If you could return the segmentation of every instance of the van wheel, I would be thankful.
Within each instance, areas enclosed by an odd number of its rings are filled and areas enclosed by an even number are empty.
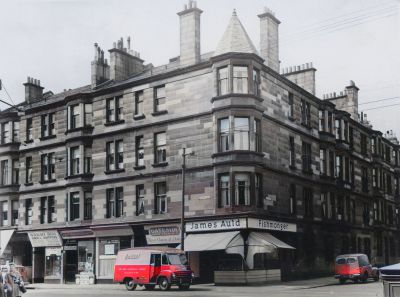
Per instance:
[[[346,279],[339,279],[339,282],[340,284],[344,284],[346,281]]]
[[[159,277],[158,284],[160,288],[160,290],[165,291],[169,290],[171,286],[171,285],[166,277],[161,277],[160,279]]]
[[[359,282],[359,280],[360,279],[356,278],[354,279],[353,280],[353,281],[355,284]]]
[[[180,284],[179,286],[179,290],[189,290],[190,286],[190,284],[188,283],[186,284]]]
[[[368,274],[369,273],[365,272],[362,278],[362,282],[367,282],[368,278]]]
[[[125,286],[128,291],[132,291],[136,289],[137,285],[133,280],[134,279],[126,279],[125,282]]]
[[[145,289],[148,290],[154,290],[155,286],[156,285],[144,285]]]

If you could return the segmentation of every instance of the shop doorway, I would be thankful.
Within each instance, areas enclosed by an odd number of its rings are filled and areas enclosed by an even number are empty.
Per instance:
[[[75,275],[77,274],[78,270],[78,254],[77,249],[73,250],[66,250],[65,255],[66,259],[65,260],[65,281],[68,282],[75,282]]]
[[[39,247],[34,249],[33,254],[33,263],[34,261],[32,276],[34,284],[35,283],[42,283],[44,282],[45,262],[45,248],[43,247]]]

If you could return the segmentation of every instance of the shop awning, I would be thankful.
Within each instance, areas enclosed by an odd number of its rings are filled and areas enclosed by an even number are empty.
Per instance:
[[[248,243],[249,247],[255,247],[259,249],[265,249],[265,252],[269,252],[271,248],[294,249],[296,249],[295,248],[287,244],[275,237],[269,233],[259,232],[250,232],[248,239]]]
[[[240,254],[243,255],[244,246],[244,242],[242,237],[239,231],[233,231],[231,232],[205,233],[201,234],[189,234],[185,239],[185,251],[191,252],[196,251],[203,251],[224,250],[228,253]]]
[[[9,229],[11,230],[4,230],[0,231],[0,254],[1,256],[4,252],[14,232],[14,229]]]

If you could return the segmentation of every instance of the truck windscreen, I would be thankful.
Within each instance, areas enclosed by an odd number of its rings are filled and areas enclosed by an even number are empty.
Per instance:
[[[186,256],[183,254],[168,254],[168,259],[170,264],[173,265],[185,265],[189,264],[187,262]]]

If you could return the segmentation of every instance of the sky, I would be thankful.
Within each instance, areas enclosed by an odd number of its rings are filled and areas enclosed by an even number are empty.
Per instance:
[[[316,77],[317,94],[321,99],[323,94],[343,91],[352,79],[360,89],[359,98],[359,111],[364,110],[375,129],[383,131],[393,130],[400,138],[400,0],[198,0],[196,5],[204,11],[201,17],[201,52],[206,53],[214,50],[226,27],[234,9],[256,47],[259,48],[259,15],[267,5],[280,21],[280,52],[281,68],[311,62],[317,70]],[[24,100],[24,84],[28,76],[41,80],[41,85],[55,93],[68,89],[90,84],[90,65],[94,55],[93,45],[96,41],[106,52],[121,37],[131,36],[131,47],[140,53],[145,62],[156,66],[168,63],[169,58],[179,56],[179,19],[177,12],[181,11],[186,0],[0,0],[0,78],[15,104]],[[4,88],[0,92],[0,99],[11,102]],[[0,108],[5,109],[5,105],[0,103]]]

